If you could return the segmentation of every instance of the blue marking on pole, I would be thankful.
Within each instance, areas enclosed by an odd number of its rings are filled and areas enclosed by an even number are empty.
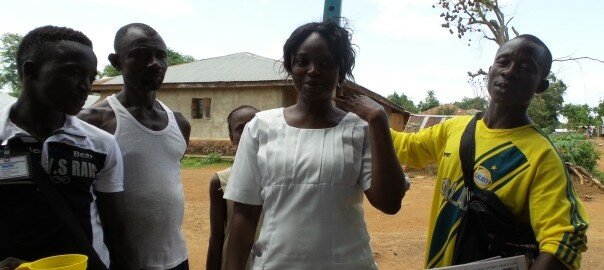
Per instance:
[[[340,24],[341,20],[341,6],[342,0],[325,0],[324,8],[323,21],[334,20],[339,26]]]

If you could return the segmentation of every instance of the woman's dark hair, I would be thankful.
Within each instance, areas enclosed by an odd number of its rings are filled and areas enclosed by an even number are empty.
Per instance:
[[[292,71],[292,58],[302,43],[313,33],[317,33],[326,40],[331,51],[334,56],[336,61],[339,66],[340,78],[342,81],[346,78],[354,79],[352,73],[355,63],[355,59],[356,53],[351,42],[351,33],[345,28],[338,25],[332,20],[325,22],[314,22],[305,24],[294,30],[283,46],[283,50],[284,68],[290,75]]]

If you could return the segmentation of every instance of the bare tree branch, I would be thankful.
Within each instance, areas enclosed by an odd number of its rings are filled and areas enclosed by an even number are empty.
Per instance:
[[[497,42],[496,38],[492,38],[485,35],[484,34],[484,38],[485,38],[492,41]]]
[[[486,17],[486,15],[479,9],[478,8],[477,13],[483,22],[487,25],[489,29],[496,38],[498,35],[497,26],[492,24]]]
[[[594,185],[601,189],[602,190],[604,190],[604,185],[595,177],[585,169],[582,167],[573,163],[565,162],[566,167],[572,169],[570,170],[574,173],[582,180],[585,178],[589,184],[593,186]],[[581,184],[583,184],[583,181],[581,181]]]
[[[564,56],[566,57],[562,57],[553,59],[553,61],[560,62],[573,61],[584,60],[588,60],[604,63],[604,60],[601,60],[596,58],[584,56],[582,57],[578,57]]]
[[[474,20],[470,22],[467,23],[470,24],[482,24],[487,26],[491,26],[491,23],[489,22],[484,21],[480,20]]]
[[[514,17],[512,15],[512,18],[511,16],[505,24],[506,28],[508,26],[511,21]]]
[[[478,76],[484,75],[485,76],[487,75],[487,71],[486,73],[481,67],[479,70],[473,73],[468,71],[467,73],[469,77],[474,78]]]
[[[505,16],[501,10],[500,11],[499,5],[497,0],[496,0],[491,3],[485,3],[485,6],[491,8],[497,19],[497,24],[493,23],[498,31],[497,39],[498,41],[497,43],[501,46],[505,41],[509,40],[509,34],[508,36],[507,26],[505,22]]]
[[[518,36],[520,35],[518,31],[514,28],[514,26],[511,27],[511,28],[515,35]]]
[[[504,15],[496,4],[493,8],[493,12],[494,12],[499,23],[502,27],[506,25],[505,24]]]
[[[504,43],[509,40],[509,37],[507,25],[505,23],[504,15],[498,7],[494,8],[496,9],[493,9],[494,12],[499,21],[498,28],[500,35],[498,38],[498,43],[500,46]]]

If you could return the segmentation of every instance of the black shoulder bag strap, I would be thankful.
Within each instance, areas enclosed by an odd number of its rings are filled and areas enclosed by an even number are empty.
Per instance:
[[[495,256],[507,257],[517,255],[524,255],[530,259],[535,258],[538,253],[538,248],[531,225],[517,221],[515,216],[503,203],[496,194],[490,191],[478,189],[474,182],[475,134],[477,121],[483,116],[479,113],[473,117],[462,134],[459,152],[464,180],[464,184],[468,191],[466,203],[467,208],[461,222],[452,263],[457,264],[480,260]],[[471,243],[471,245],[463,245],[462,242]]]
[[[467,192],[463,207],[464,214],[462,216],[457,234],[452,262],[453,265],[462,264],[488,258],[484,253],[489,251],[482,245],[483,228],[479,225],[477,229],[474,220],[468,220],[476,217],[469,215],[469,207],[473,193],[476,189],[473,180],[475,149],[475,136],[476,124],[481,115],[477,114],[470,120],[462,134],[460,143],[459,152],[464,180],[464,187]],[[476,229],[481,230],[481,232],[475,231]]]
[[[462,135],[460,145],[460,158],[462,167],[462,171],[464,178],[464,182],[469,191],[473,191],[475,187],[473,180],[474,163],[475,155],[475,136],[476,124],[478,119],[482,118],[482,113],[477,113],[471,120],[466,127]]]
[[[88,269],[97,270],[106,270],[107,268],[98,255],[96,251],[93,247],[90,239],[86,235],[80,223],[77,221],[74,213],[65,200],[56,190],[51,184],[50,180],[46,173],[39,164],[32,164],[33,176],[34,174],[33,180],[47,200],[52,208],[54,210],[70,232],[75,241],[74,242],[78,245],[78,249],[84,251],[88,257]]]

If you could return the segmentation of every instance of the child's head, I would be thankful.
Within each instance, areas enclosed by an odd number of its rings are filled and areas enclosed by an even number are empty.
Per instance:
[[[228,126],[230,141],[236,146],[238,146],[244,128],[247,123],[253,119],[255,115],[259,110],[249,105],[243,105],[236,108],[231,111],[227,118],[227,122]]]

